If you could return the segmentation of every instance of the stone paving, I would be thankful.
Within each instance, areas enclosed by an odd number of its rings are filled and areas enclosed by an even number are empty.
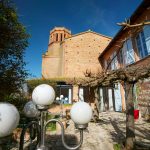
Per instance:
[[[104,112],[100,114],[100,121],[97,123],[90,123],[88,128],[89,132],[90,133],[85,132],[84,137],[84,141],[82,147],[79,149],[84,150],[113,150],[113,145],[117,143],[123,143],[123,142],[125,139],[125,133],[126,129],[125,124],[126,116],[124,113],[112,112]],[[136,132],[135,130],[136,136],[136,141],[148,144],[150,144],[150,123],[145,122],[142,118],[136,121],[135,122],[135,126]],[[68,128],[67,127],[67,132],[70,133],[74,134],[75,133],[73,124],[72,122]]]
[[[112,112],[102,112],[104,113],[100,113],[100,119],[98,123],[90,122],[88,128],[88,130],[84,132],[84,139],[82,147],[78,149],[80,150],[113,150],[113,145],[117,143],[122,143],[125,139],[125,130],[126,132],[125,124],[126,116],[124,113]],[[136,136],[136,141],[143,143],[145,143],[150,145],[150,123],[146,122],[145,122],[142,118],[135,122]],[[63,147],[61,139],[61,135],[57,133],[51,133],[51,135],[47,135],[46,142],[48,146],[52,145],[52,146],[51,150],[67,150]],[[66,137],[67,144],[72,145],[72,146],[78,143],[79,137],[79,133],[77,133],[77,130],[75,130],[73,122],[70,119],[69,124],[66,130]]]
[[[81,146],[80,150],[113,150],[113,145],[117,143],[123,143],[123,142],[125,139],[125,133],[126,129],[125,124],[126,116],[124,113],[112,112],[102,112],[104,113],[100,113],[100,119],[98,123],[94,123],[94,122],[89,123],[88,130],[84,132],[84,139],[82,147]],[[146,122],[142,119],[139,119],[139,120],[135,122],[136,134],[136,141],[141,141],[139,142],[145,143],[143,142],[150,144],[150,124]],[[79,134],[75,128],[73,123],[70,119],[69,124],[69,125],[66,130],[66,134],[69,136],[66,136],[66,141],[67,141],[69,145],[74,145],[78,143],[79,138]],[[66,150],[63,146],[61,142],[61,137],[57,135],[51,135],[53,136],[53,140],[49,138],[49,141],[51,141],[51,143],[56,150]]]

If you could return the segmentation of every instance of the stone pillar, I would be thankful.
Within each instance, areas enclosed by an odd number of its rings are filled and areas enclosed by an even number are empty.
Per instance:
[[[125,93],[124,88],[122,84],[120,84],[120,89],[122,102],[122,111],[124,112],[126,110],[125,97]]]
[[[62,33],[62,41],[64,41],[64,33]]]
[[[58,41],[61,41],[61,33],[58,33]]]
[[[100,100],[100,110],[101,112],[105,111],[104,107],[105,109],[104,105],[103,94],[103,88],[99,88],[99,92]]]
[[[114,111],[113,102],[113,93],[111,88],[108,88],[108,97],[109,103],[108,101],[109,105],[109,111]]]
[[[77,103],[78,99],[78,86],[73,86],[73,102],[76,101]]]

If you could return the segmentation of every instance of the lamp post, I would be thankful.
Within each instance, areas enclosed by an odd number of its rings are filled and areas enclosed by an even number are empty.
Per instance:
[[[61,113],[60,111],[60,118],[63,118],[63,100],[64,96],[62,95],[59,96],[61,97],[56,97],[56,101],[59,101]]]
[[[30,141],[29,150],[32,150],[36,148],[40,140],[40,127],[39,123],[40,113],[36,107],[36,106],[33,101],[30,101],[26,103],[24,107],[23,111],[26,117],[30,118],[31,119],[29,123],[24,127],[21,133],[20,139],[19,150],[23,150],[24,141],[24,137],[27,130],[28,129],[29,129],[29,133],[30,137],[29,135]],[[32,143],[36,138],[37,136],[37,140],[35,145],[32,145]]]
[[[65,97],[65,100],[67,104],[68,102],[68,97]]]
[[[63,101],[64,95],[60,95],[60,98],[61,110],[60,118],[62,119],[63,117]]]
[[[58,97],[56,97],[56,101],[59,101],[61,99]]]
[[[48,150],[48,148],[45,144],[45,140],[46,128],[50,123],[55,122],[55,123],[57,122],[61,127],[61,134],[62,142],[65,147],[66,148],[70,150],[74,150],[78,148],[82,145],[83,141],[83,130],[87,128],[88,124],[92,117],[92,110],[90,106],[87,103],[83,102],[78,102],[72,106],[71,113],[71,118],[74,122],[76,127],[80,132],[80,141],[77,146],[72,147],[68,146],[65,142],[64,136],[65,134],[64,126],[62,122],[59,120],[55,119],[51,119],[44,123],[44,111],[47,111],[49,107],[50,104],[52,104],[55,98],[55,93],[54,89],[51,86],[44,84],[38,86],[33,90],[32,97],[33,102],[36,104],[37,108],[40,112],[40,124],[38,125],[34,121],[33,123],[37,125],[37,127],[40,127],[40,136],[37,138],[40,139],[39,143],[36,148],[36,150]],[[22,150],[23,146],[21,146],[19,150]],[[28,126],[32,124],[30,122]],[[22,136],[24,134],[23,132]],[[62,96],[61,97],[62,99]]]

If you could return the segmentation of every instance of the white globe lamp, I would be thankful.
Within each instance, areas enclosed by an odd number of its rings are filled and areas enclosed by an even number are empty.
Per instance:
[[[61,99],[58,97],[56,97],[56,101],[59,101]]]
[[[19,122],[20,116],[18,111],[14,105],[7,103],[0,103],[0,138],[10,135],[17,126]]]
[[[49,85],[45,84],[42,84],[38,86],[33,90],[32,97],[32,99],[35,104],[41,106],[47,106],[53,103],[53,102],[55,98],[55,92],[53,88]]]
[[[65,101],[68,101],[68,99],[69,98],[65,97]]]
[[[34,101],[30,101],[26,103],[24,107],[23,111],[26,117],[32,118],[37,117],[41,114],[40,113],[36,107],[36,105],[32,102]]]
[[[63,99],[65,97],[62,95],[60,95],[60,99]]]
[[[92,117],[92,109],[89,105],[88,103],[84,102],[78,102],[76,103],[72,106],[70,113],[71,117],[71,118],[74,122],[75,124],[80,125],[85,125],[89,123]]]

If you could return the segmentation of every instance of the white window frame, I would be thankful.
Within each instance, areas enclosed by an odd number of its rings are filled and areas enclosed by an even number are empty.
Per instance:
[[[114,51],[110,58],[111,58],[111,65],[110,63],[111,67],[111,70],[116,70],[118,67],[118,62],[117,58],[116,51]]]
[[[128,65],[134,63],[135,61],[134,51],[131,38],[130,38],[126,40],[123,45],[122,49],[123,63],[124,65]]]
[[[149,55],[150,55],[150,25],[145,25],[147,26],[144,26],[143,30],[140,32],[138,34],[135,39],[136,40],[136,44],[139,54],[139,55],[141,59]]]

